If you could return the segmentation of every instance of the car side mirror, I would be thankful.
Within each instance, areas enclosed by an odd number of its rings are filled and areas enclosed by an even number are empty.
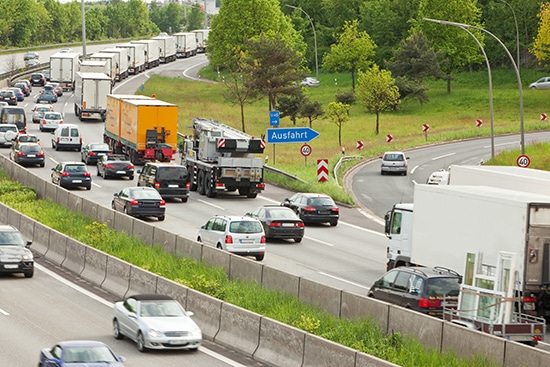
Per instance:
[[[199,228],[203,229],[206,229],[206,225],[203,225]]]
[[[55,167],[53,167],[52,166],[51,171],[55,171]]]

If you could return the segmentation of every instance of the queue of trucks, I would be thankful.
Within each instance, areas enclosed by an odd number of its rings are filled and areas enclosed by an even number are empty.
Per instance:
[[[546,319],[550,317],[550,172],[516,167],[466,166],[450,166],[446,180],[439,184],[415,185],[413,203],[397,203],[385,216],[385,231],[388,238],[387,257],[387,269],[399,266],[443,266],[464,275],[457,310],[446,310],[446,319],[519,341],[532,344],[544,337]]]

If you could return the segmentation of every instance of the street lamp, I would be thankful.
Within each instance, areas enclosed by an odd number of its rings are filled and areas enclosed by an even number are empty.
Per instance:
[[[423,18],[423,20],[446,25],[455,26],[463,29],[470,28],[476,29],[486,33],[492,37],[503,47],[510,59],[514,68],[516,75],[518,84],[520,105],[520,140],[521,154],[525,154],[524,124],[523,99],[522,85],[519,70],[514,60],[506,46],[502,42],[500,39],[490,32],[483,28],[477,26],[454,22],[434,19],[427,18]]]
[[[81,0],[81,5],[82,25],[82,37],[83,57],[86,58],[86,34],[85,17],[85,13],[84,0]]]
[[[519,30],[516,15],[514,10],[512,6],[507,2],[503,0],[498,0],[500,1],[508,6],[512,12],[514,20],[516,33],[516,39],[517,59],[517,64],[518,70],[520,67],[520,55],[519,36]]]
[[[317,46],[316,33],[314,25],[309,15],[301,8],[287,4],[284,4],[288,7],[302,11],[307,17],[309,20],[313,30],[314,36],[314,45],[315,55],[316,75],[316,79],[319,80],[318,69],[318,65]]]

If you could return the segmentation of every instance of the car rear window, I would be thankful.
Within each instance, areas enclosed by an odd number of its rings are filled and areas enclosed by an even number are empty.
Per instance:
[[[383,159],[387,161],[404,161],[404,156],[401,154],[385,154]]]
[[[230,223],[230,232],[235,233],[260,233],[263,231],[262,226],[259,222],[255,221],[235,221]]]
[[[448,297],[458,297],[460,289],[460,278],[450,277],[440,277],[436,278],[429,278],[427,282],[427,293],[429,297],[435,297],[439,298]]]
[[[314,206],[334,206],[334,203],[332,199],[328,197],[317,197],[315,198],[309,198],[308,200],[308,204]]]
[[[158,172],[157,179],[160,180],[183,180],[187,178],[187,170],[184,166],[180,167],[175,166],[173,167],[159,167]]]

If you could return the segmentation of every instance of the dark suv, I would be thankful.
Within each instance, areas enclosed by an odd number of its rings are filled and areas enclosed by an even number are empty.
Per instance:
[[[456,272],[446,268],[439,267],[435,267],[431,269],[426,267],[399,267],[389,271],[373,284],[368,293],[369,297],[371,297],[430,315],[438,317],[442,317],[443,311],[443,307],[450,308],[457,308],[458,298],[462,277]]]
[[[164,199],[175,198],[180,198],[182,202],[188,202],[189,193],[188,172],[186,167],[181,165],[167,164],[151,162],[147,162],[144,166],[142,170],[138,170],[139,175],[138,180],[138,186],[147,186],[155,188]]]
[[[14,227],[10,225],[0,225],[0,252],[2,255],[0,258],[0,273],[23,273],[26,278],[30,278],[33,277],[34,271],[34,264],[33,255],[29,248],[32,242],[33,241],[25,241],[19,231]]]
[[[39,86],[44,86],[46,81],[45,78],[44,74],[40,73],[33,73],[29,79],[29,83],[30,82],[32,86],[38,85]]]

